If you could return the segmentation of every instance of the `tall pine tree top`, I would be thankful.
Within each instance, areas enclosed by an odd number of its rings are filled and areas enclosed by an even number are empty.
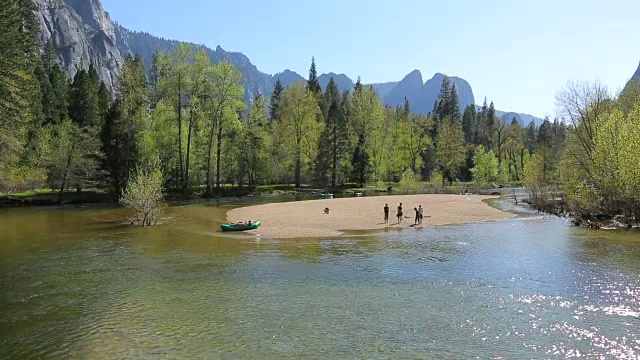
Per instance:
[[[360,77],[358,77],[356,82],[354,86],[354,90],[357,92],[362,90],[363,88],[362,82]]]
[[[459,98],[457,89],[454,83],[451,88],[451,92],[449,100],[448,109],[449,114],[455,123],[458,124],[461,120],[461,114],[459,104]]]
[[[271,95],[269,109],[270,121],[279,121],[280,117],[280,104],[281,98],[284,88],[279,78],[275,83],[273,91]]]
[[[321,94],[322,90],[318,80],[316,66],[314,57],[312,57],[312,61],[309,73],[308,85],[307,85],[309,90],[313,93],[317,95]]]
[[[405,117],[408,118],[410,116],[411,112],[410,104],[408,99],[405,95],[404,113]]]

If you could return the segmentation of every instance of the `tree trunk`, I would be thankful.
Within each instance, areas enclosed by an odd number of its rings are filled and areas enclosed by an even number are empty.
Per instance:
[[[66,188],[66,183],[68,175],[69,168],[72,161],[72,155],[69,155],[67,161],[67,165],[66,165],[61,184],[58,199],[59,202],[63,201],[62,200],[62,196],[64,192],[65,186]],[[73,151],[73,145],[72,147],[72,153]]]
[[[296,153],[295,174],[295,187],[300,188],[301,186],[301,146],[300,141],[298,141],[296,149]]]
[[[181,102],[181,90],[179,86],[178,91],[178,101],[177,105],[178,121],[178,142],[179,158],[180,176],[179,181],[181,186],[184,182],[184,170],[183,163],[182,140],[182,115],[181,111],[182,107]],[[180,82],[180,76],[178,80]]]
[[[119,137],[120,136],[116,135],[115,140],[115,144],[114,177],[114,186],[117,198],[121,195],[121,181],[120,174],[119,147]]]
[[[337,127],[334,123],[333,130],[333,144],[332,165],[332,177],[331,181],[332,187],[333,188],[335,189],[337,185]]]
[[[206,193],[208,197],[211,197],[211,189],[212,191],[211,182],[211,171],[212,161],[213,139],[214,131],[213,126],[209,134],[208,147],[207,169],[207,174]]]
[[[217,142],[218,140],[217,147],[216,172],[216,189],[219,196],[221,188],[220,185],[220,175],[221,153],[222,138],[223,130],[221,124],[218,129]]]
[[[186,152],[185,175],[185,181],[183,185],[185,192],[186,190],[187,192],[190,187],[189,175],[190,159],[190,151],[191,139],[193,124],[193,110],[190,111],[188,130],[187,147]]]

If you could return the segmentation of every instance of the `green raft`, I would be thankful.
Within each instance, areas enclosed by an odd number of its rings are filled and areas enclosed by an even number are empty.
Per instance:
[[[223,231],[241,231],[252,230],[257,228],[261,225],[261,221],[253,221],[251,225],[234,225],[226,223],[221,225],[222,232]]]

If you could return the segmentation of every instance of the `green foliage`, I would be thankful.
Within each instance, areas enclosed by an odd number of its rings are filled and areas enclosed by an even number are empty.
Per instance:
[[[545,183],[544,162],[544,157],[538,154],[534,154],[530,159],[526,165],[524,169],[524,184],[529,188],[533,189],[537,189],[543,187]]]
[[[407,169],[402,175],[402,177],[399,184],[401,189],[406,190],[416,190],[418,185],[418,177],[411,169]]]
[[[473,144],[476,140],[477,118],[477,114],[476,110],[475,105],[471,104],[466,107],[462,119],[462,126],[466,143]]]
[[[380,99],[371,86],[359,86],[348,99],[346,106],[347,119],[350,125],[350,138],[354,147],[357,143],[360,147],[360,154],[366,154],[369,160],[367,173],[369,173],[376,179],[380,178],[382,174],[382,166],[385,159],[385,153],[384,149],[386,133],[384,132],[385,126],[384,108]]]
[[[37,135],[38,152],[40,159],[40,164],[48,169],[48,178],[49,186],[58,188],[61,195],[69,188],[81,189],[95,186],[99,177],[99,165],[102,155],[97,134],[93,132],[91,128],[83,128],[75,122],[67,118],[57,125],[51,125],[40,130]]]
[[[279,78],[275,84],[271,96],[269,109],[270,121],[279,121],[280,107],[280,101],[284,88],[281,83]]]
[[[366,183],[369,178],[371,172],[370,167],[370,156],[366,149],[365,139],[364,135],[360,135],[358,142],[354,151],[352,160],[353,166],[353,171],[352,180],[358,182],[360,187],[364,187]]]
[[[431,176],[430,180],[430,184],[431,184],[437,187],[442,186],[444,183],[444,177],[441,171],[434,171]]]
[[[347,119],[345,115],[342,99],[338,87],[333,78],[331,78],[324,96],[324,104],[323,108],[326,109],[324,116],[325,120],[323,129],[319,140],[317,160],[315,165],[316,169],[316,179],[317,183],[324,187],[329,184],[334,189],[340,179],[344,180],[346,172],[344,163],[348,156],[349,135],[348,128]]]
[[[38,80],[34,74],[38,64],[38,57],[39,46],[37,38],[38,30],[38,22],[35,15],[35,4],[29,0],[4,0],[0,6],[0,63],[0,188],[11,188],[15,180],[23,178],[17,174],[25,173],[21,168],[21,158],[24,151],[30,126],[41,117],[41,98]]]
[[[140,161],[147,161],[153,156],[149,146],[144,146],[144,142],[141,138],[144,129],[149,126],[150,117],[147,109],[148,103],[147,80],[144,66],[140,58],[127,57],[119,76],[119,87],[117,91],[117,98],[108,111],[102,130],[103,149],[105,156],[104,167],[108,172],[114,192],[118,196],[129,181],[128,177],[137,166]]]
[[[129,176],[130,179],[120,199],[120,203],[124,206],[135,210],[137,222],[140,226],[147,226],[156,225],[163,208],[163,179],[159,160],[154,160],[144,166],[139,166],[135,172]]]
[[[300,187],[302,180],[302,171],[303,165],[308,165],[314,160],[317,149],[319,133],[322,125],[318,120],[322,115],[314,94],[308,90],[304,83],[298,82],[285,89],[283,93],[281,107],[281,123],[278,129],[281,132],[279,137],[284,147],[294,154],[295,178],[296,187]]]
[[[267,127],[268,122],[266,112],[266,103],[263,96],[258,95],[255,99],[252,107],[241,130],[241,137],[244,150],[242,153],[247,170],[249,186],[252,190],[256,188],[260,178],[264,179],[268,177],[268,163],[269,154],[268,150],[271,145],[271,137]]]
[[[449,118],[445,118],[442,122],[438,130],[436,145],[436,152],[437,162],[446,178],[450,181],[454,180],[459,173],[466,159],[466,148],[464,140],[464,135],[461,129],[453,123]]]
[[[309,72],[309,76],[307,84],[307,89],[316,96],[318,96],[322,94],[322,89],[319,82],[316,67],[315,60],[312,56],[312,61]]]
[[[471,170],[474,179],[477,183],[484,184],[489,184],[497,180],[499,171],[498,160],[492,150],[486,151],[482,145],[479,145],[476,149],[473,158],[473,162],[474,166]]]

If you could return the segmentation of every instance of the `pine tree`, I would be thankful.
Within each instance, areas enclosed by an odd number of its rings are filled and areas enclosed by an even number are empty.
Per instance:
[[[282,95],[284,88],[281,83],[279,78],[275,84],[272,94],[271,94],[269,110],[270,120],[272,122],[277,121],[275,122],[280,122],[280,104]]]
[[[443,119],[447,116],[452,116],[453,110],[451,103],[451,95],[452,95],[450,79],[446,75],[442,81],[441,85],[440,92],[437,99],[436,113],[439,119]]]
[[[58,64],[54,64],[49,74],[49,81],[51,85],[51,113],[44,113],[48,123],[54,124],[58,124],[67,116],[69,104],[68,100],[69,86],[68,79]]]
[[[537,127],[534,121],[532,120],[528,125],[525,133],[524,134],[525,137],[524,142],[530,154],[534,154],[536,152],[537,148],[537,141],[536,143],[537,135]]]
[[[117,98],[109,108],[104,118],[104,124],[102,128],[102,144],[105,155],[104,167],[108,173],[115,196],[120,196],[129,180],[129,177],[139,164],[151,159],[142,159],[140,148],[142,144],[141,133],[145,126],[148,118],[148,104],[146,71],[140,57],[134,58],[130,56],[126,58],[118,78]],[[101,95],[101,104],[106,101],[105,95]]]
[[[494,142],[493,135],[496,129],[496,119],[497,121],[495,107],[492,100],[487,111],[484,125],[486,134],[486,148],[490,150],[494,147]]]
[[[461,116],[459,98],[458,92],[455,84],[453,84],[451,88],[451,92],[449,100],[448,109],[448,114],[452,119],[454,123],[459,124],[461,120]]]
[[[97,97],[98,85],[96,85],[97,79],[97,74],[93,68],[91,72],[81,69],[76,74],[70,88],[69,95],[70,102],[69,105],[69,115],[74,122],[82,127],[96,128],[101,125],[101,119],[99,106]]]
[[[354,86],[354,91],[359,92],[357,91],[362,91],[363,87],[360,76],[358,77],[356,82]]]
[[[11,184],[13,175],[19,173],[20,163],[29,128],[34,128],[34,121],[41,121],[43,116],[41,106],[42,98],[38,80],[34,74],[39,63],[38,22],[35,13],[36,7],[32,0],[4,0],[0,6],[0,181],[0,187]]]
[[[370,173],[369,165],[370,157],[366,149],[364,134],[360,134],[356,147],[354,151],[352,159],[353,169],[352,180],[357,182],[360,187],[364,187]]]
[[[318,79],[315,61],[314,57],[312,57],[312,61],[311,66],[309,72],[309,80],[308,78],[307,86],[308,90],[312,92],[315,96],[319,96],[322,94],[322,90],[319,82]]]
[[[466,159],[466,149],[464,141],[464,135],[459,126],[455,125],[449,117],[445,117],[442,122],[437,136],[436,149],[436,153],[437,161],[444,175],[449,181],[453,181],[459,173]]]
[[[462,128],[464,133],[465,139],[466,144],[474,144],[476,141],[476,131],[477,123],[476,125],[477,118],[477,114],[476,110],[475,105],[471,104],[466,107],[462,119]]]
[[[408,120],[411,114],[411,110],[409,101],[405,95],[404,113],[405,118]]]
[[[485,96],[481,110],[477,115],[476,126],[476,133],[475,137],[477,145],[481,145],[486,146],[487,142],[486,119],[488,111],[487,99]]]
[[[161,77],[160,70],[160,51],[156,49],[153,54],[151,65],[151,69],[149,78],[150,92],[150,106],[152,110],[156,108],[157,104],[160,99],[160,95],[158,92],[158,84]]]
[[[324,97],[326,111],[324,128],[320,138],[318,150],[318,155],[316,163],[316,179],[321,184],[326,184],[330,176],[331,187],[335,188],[337,184],[339,172],[339,165],[342,161],[344,157],[348,142],[348,131],[345,116],[341,102],[342,98],[338,87],[333,78],[331,78],[327,87]]]

